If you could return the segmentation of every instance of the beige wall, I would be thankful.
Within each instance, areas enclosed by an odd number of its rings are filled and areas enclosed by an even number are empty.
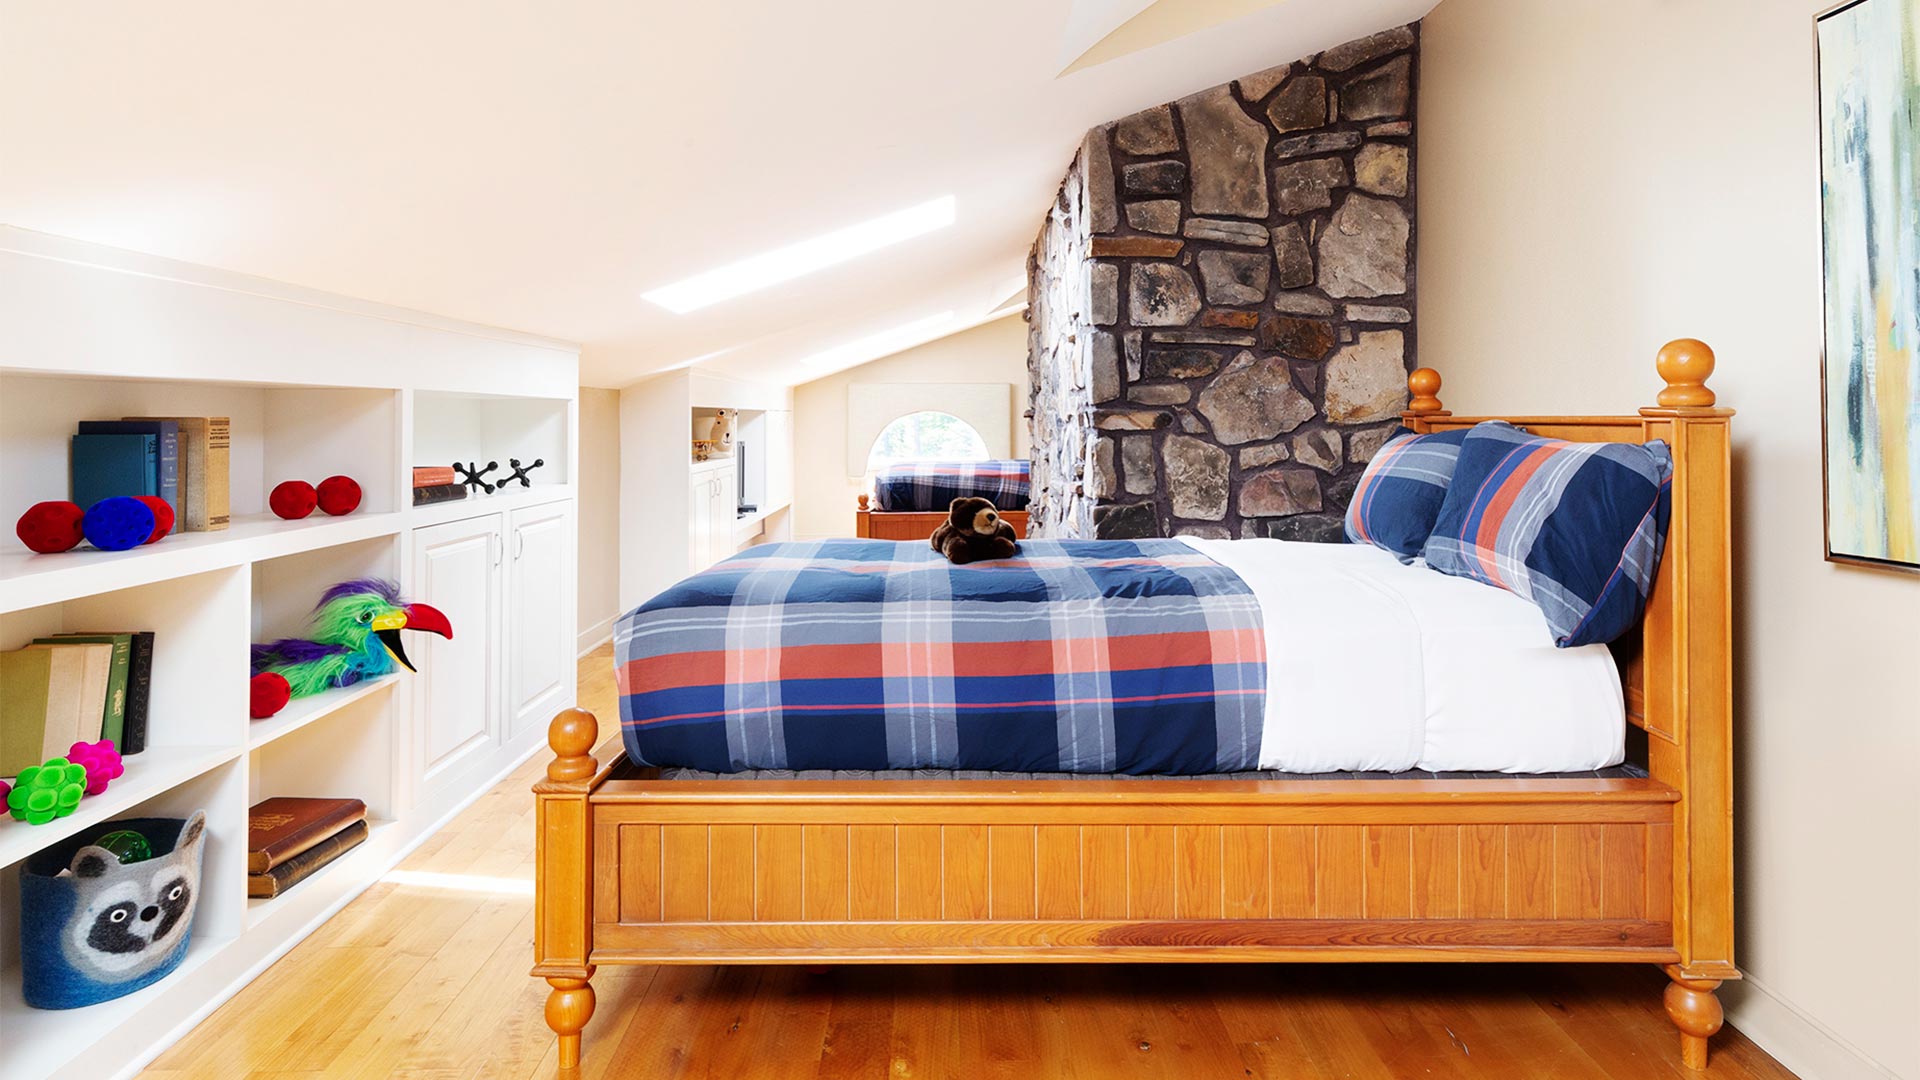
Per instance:
[[[1008,383],[1014,458],[1028,456],[1028,430],[1023,415],[1026,405],[1026,322],[1016,314],[799,386],[794,391],[795,474],[794,535],[798,538],[853,535],[855,501],[861,490],[860,478],[847,476],[847,387],[854,383]]]
[[[619,391],[581,387],[579,403],[579,476],[577,485],[578,587],[579,646],[584,649],[598,643],[609,634],[618,611],[620,462]]]
[[[1831,566],[1822,560],[1820,445],[1821,260],[1812,18],[1829,0],[1445,0],[1426,21],[1420,109],[1420,356],[1445,377],[1444,401],[1456,411],[1620,412],[1649,404],[1660,385],[1651,362],[1662,341],[1696,335],[1717,348],[1720,402],[1735,408],[1739,963],[1753,980],[1729,994],[1734,1022],[1807,1078],[1875,1075],[1920,1076],[1920,782],[1920,684],[1915,683],[1920,578]]]

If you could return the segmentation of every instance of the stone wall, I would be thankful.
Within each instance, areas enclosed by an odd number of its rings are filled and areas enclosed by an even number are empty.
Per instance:
[[[1095,128],[1080,149],[1030,260],[1030,356],[1036,532],[1051,536],[1131,537],[1179,534],[1333,540],[1341,536],[1341,516],[1364,464],[1397,426],[1414,360],[1414,100],[1419,45],[1415,26],[1379,33]]]
[[[1090,132],[1081,154],[1075,157],[1029,258],[1028,375],[1032,470],[1028,528],[1035,536],[1086,537],[1094,535],[1093,514],[1097,493],[1087,487],[1095,449],[1094,390],[1091,385],[1093,324],[1096,317],[1112,323],[1114,311],[1091,311],[1092,282],[1111,273],[1096,266],[1090,257],[1091,223],[1087,218],[1085,163],[1093,138]],[[1114,204],[1108,199],[1104,211],[1111,216]]]

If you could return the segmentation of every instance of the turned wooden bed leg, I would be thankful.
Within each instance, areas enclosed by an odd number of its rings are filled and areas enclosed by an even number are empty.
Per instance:
[[[593,866],[591,795],[600,767],[592,754],[599,728],[591,713],[568,709],[555,717],[549,728],[549,743],[554,753],[543,780],[534,785],[536,805],[535,977],[544,978],[551,988],[544,1010],[546,1022],[558,1037],[559,1067],[563,1076],[577,1075],[581,1057],[581,1033],[594,1011],[596,997],[591,987]]]
[[[547,978],[552,988],[545,1007],[545,1017],[549,1027],[558,1035],[558,1063],[561,1070],[578,1069],[581,1058],[581,1033],[594,1012],[596,1000],[588,979]]]
[[[1669,966],[1665,970],[1671,981],[1664,993],[1665,1010],[1670,1020],[1680,1032],[1683,1064],[1689,1069],[1704,1070],[1708,1062],[1710,1037],[1722,1029],[1725,1011],[1714,992],[1721,984],[1720,980],[1687,978],[1679,969]]]

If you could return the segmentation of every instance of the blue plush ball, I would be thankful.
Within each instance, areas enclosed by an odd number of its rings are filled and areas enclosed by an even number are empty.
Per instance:
[[[156,528],[156,519],[153,511],[139,500],[131,497],[112,497],[95,502],[85,513],[82,525],[83,536],[96,548],[112,551],[127,550],[144,544]]]

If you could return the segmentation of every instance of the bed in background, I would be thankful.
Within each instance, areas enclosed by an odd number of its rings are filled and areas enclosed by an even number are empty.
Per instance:
[[[1615,648],[1624,718],[1642,733],[1645,776],[1311,780],[1203,779],[672,780],[625,760],[597,761],[598,722],[588,712],[566,711],[551,723],[548,777],[537,785],[536,975],[551,984],[545,1019],[559,1035],[561,1068],[578,1065],[582,1032],[593,1011],[592,972],[601,964],[1186,961],[1569,961],[1658,963],[1669,974],[1665,1009],[1680,1032],[1683,1061],[1699,1069],[1722,1014],[1713,990],[1738,974],[1733,964],[1728,422],[1705,383],[1714,361],[1704,344],[1682,340],[1661,350],[1659,403],[1632,416],[1504,417],[1532,434],[1577,442],[1666,442],[1672,453],[1672,520],[1643,621]],[[1440,404],[1438,375],[1425,368],[1413,374],[1407,424],[1418,432],[1464,429],[1488,417],[1453,417]]]
[[[890,540],[929,540],[940,523],[946,520],[948,508],[955,498],[978,497],[990,499],[1020,539],[1027,535],[1030,462],[1018,458],[969,462],[914,462],[890,467],[875,474],[873,492],[858,496],[855,533],[857,537]]]

